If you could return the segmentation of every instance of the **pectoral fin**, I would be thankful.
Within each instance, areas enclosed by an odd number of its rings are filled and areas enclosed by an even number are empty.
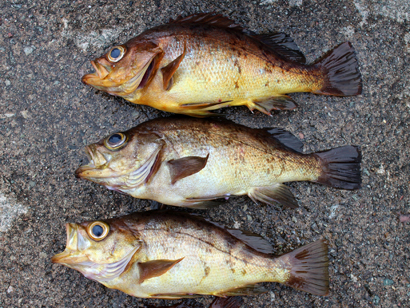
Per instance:
[[[169,167],[171,180],[171,185],[175,184],[178,180],[182,179],[198,172],[204,168],[207,162],[209,155],[209,153],[205,158],[201,157],[195,156],[186,157],[174,160],[167,161]]]
[[[169,270],[175,265],[180,262],[183,258],[176,260],[156,260],[139,263],[138,264],[140,274],[139,283],[141,283],[148,279],[160,276],[164,274]]]
[[[264,100],[258,101],[254,101],[251,105],[250,103],[251,106],[248,105],[248,109],[252,110],[256,109],[268,115],[271,115],[270,111],[273,110],[291,110],[296,109],[297,105],[293,100],[292,98],[286,95],[282,95],[280,96],[272,97]]]
[[[219,293],[215,293],[212,295],[219,296],[234,296],[253,295],[257,295],[269,291],[265,288],[261,286],[254,284],[249,284],[251,285],[247,285],[237,288],[223,291]]]
[[[260,201],[267,204],[271,205],[275,205],[275,202],[282,204],[285,207],[294,208],[298,207],[298,204],[292,193],[286,185],[282,184],[277,184],[267,187],[257,187],[250,190],[248,194],[251,199],[255,202]]]
[[[161,67],[161,71],[163,76],[163,86],[165,90],[169,90],[172,86],[173,83],[172,78],[175,72],[178,68],[186,53],[186,43],[184,43],[184,50],[182,54],[166,66],[162,68]]]

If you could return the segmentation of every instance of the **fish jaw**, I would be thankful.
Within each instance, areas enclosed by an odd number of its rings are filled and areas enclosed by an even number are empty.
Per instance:
[[[100,260],[97,261],[93,260],[92,251],[87,250],[93,245],[91,240],[82,235],[77,224],[66,224],[67,236],[67,240],[66,249],[61,253],[54,255],[51,260],[54,263],[61,264],[80,272],[87,278],[100,282],[106,282],[118,278],[126,269],[129,264],[132,260],[135,253],[139,250],[140,246],[136,245],[130,246],[124,256],[116,260],[111,260],[110,255],[104,263]],[[99,255],[97,259],[101,259]]]
[[[148,179],[151,174],[152,169],[163,146],[158,146],[151,154],[145,162],[139,165],[135,162],[128,167],[123,164],[119,169],[117,165],[116,171],[110,167],[111,158],[107,158],[107,156],[98,152],[98,145],[91,145],[86,147],[86,151],[90,158],[90,162],[86,165],[79,167],[75,172],[76,177],[86,179],[106,187],[111,190],[120,191],[124,191],[138,187],[144,184]]]
[[[129,67],[112,65],[104,58],[100,58],[90,62],[95,70],[95,73],[87,74],[82,77],[82,82],[97,89],[116,96],[126,96],[137,91],[145,86],[150,74],[153,73],[153,68],[157,53],[154,53],[142,66],[134,67]]]

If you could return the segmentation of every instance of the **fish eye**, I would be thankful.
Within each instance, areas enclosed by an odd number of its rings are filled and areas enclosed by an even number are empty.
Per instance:
[[[113,62],[117,62],[121,60],[122,59],[124,55],[126,50],[125,49],[123,46],[115,46],[108,52],[107,56],[109,61]]]
[[[123,133],[116,133],[112,135],[104,140],[104,145],[110,150],[117,150],[121,148],[126,144],[127,138]]]
[[[97,241],[103,240],[108,234],[109,232],[109,225],[106,223],[100,221],[96,221],[88,225],[87,230],[88,235],[94,240]]]

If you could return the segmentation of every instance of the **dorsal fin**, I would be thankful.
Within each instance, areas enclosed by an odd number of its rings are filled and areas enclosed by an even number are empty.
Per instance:
[[[211,25],[216,27],[232,29],[242,31],[243,29],[242,27],[236,24],[230,19],[220,14],[210,13],[199,13],[197,14],[193,14],[185,17],[179,16],[174,20],[170,19],[169,23],[192,24],[198,24]]]
[[[257,39],[266,45],[270,47],[273,51],[282,56],[286,59],[296,62],[301,63],[306,63],[306,59],[305,57],[291,37],[284,33],[274,33],[270,34],[252,35]]]
[[[249,231],[244,231],[237,229],[226,229],[230,234],[239,239],[249,246],[258,251],[264,253],[269,254],[273,254],[274,251],[271,243],[258,234],[253,233]]]
[[[296,137],[291,133],[285,130],[279,128],[275,128],[269,129],[270,128],[266,129],[266,133],[267,132],[278,141],[285,146],[299,153],[303,153],[303,142],[302,142]]]

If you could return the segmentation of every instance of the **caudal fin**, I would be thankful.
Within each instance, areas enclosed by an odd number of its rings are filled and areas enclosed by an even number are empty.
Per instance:
[[[325,240],[320,240],[302,247],[280,257],[286,263],[290,264],[290,275],[288,280],[284,284],[299,290],[322,296],[328,295],[329,291],[328,257],[328,247]]]
[[[361,188],[361,173],[360,171],[361,155],[360,149],[356,146],[344,146],[338,148],[322,152],[320,152],[313,154],[321,160],[322,172],[318,179],[315,182],[327,185],[332,187],[351,190]]]
[[[350,42],[345,42],[334,49],[326,56],[315,64],[326,74],[324,86],[319,90],[315,91],[313,93],[340,96],[348,96],[357,95],[362,93],[362,81],[354,48],[352,46]]]

